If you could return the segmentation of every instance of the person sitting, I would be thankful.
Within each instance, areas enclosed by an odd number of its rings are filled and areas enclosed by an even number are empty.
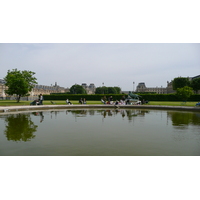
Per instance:
[[[113,97],[111,95],[109,99],[110,104],[113,104]]]
[[[86,104],[86,99],[84,97],[83,102],[83,104]]]
[[[103,104],[106,104],[106,100],[105,102],[102,98],[101,101]]]
[[[67,99],[66,98],[66,102],[68,105],[72,105],[72,103]]]
[[[119,103],[121,105],[125,105],[125,100],[121,99]]]
[[[80,104],[83,104],[83,100],[82,97],[79,101]]]
[[[126,100],[126,105],[130,105],[131,103],[129,99]]]
[[[40,105],[39,100],[34,100],[34,101],[29,104],[31,105]]]
[[[117,99],[114,105],[119,105],[119,101]]]

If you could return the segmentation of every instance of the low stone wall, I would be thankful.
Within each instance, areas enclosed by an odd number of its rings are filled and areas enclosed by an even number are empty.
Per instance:
[[[96,108],[100,108],[105,109],[103,108],[110,109],[152,109],[171,110],[181,110],[192,111],[196,111],[200,112],[200,107],[196,107],[178,106],[167,106],[141,105],[123,105],[117,106],[106,104],[107,105],[102,104],[104,105],[46,105],[28,106],[1,106],[0,109],[0,113],[7,112],[29,111],[36,110],[40,110],[63,109],[81,109]]]

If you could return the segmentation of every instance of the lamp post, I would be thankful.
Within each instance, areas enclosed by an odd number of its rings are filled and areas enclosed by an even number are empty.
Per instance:
[[[133,93],[134,91],[134,86],[135,82],[133,82]]]

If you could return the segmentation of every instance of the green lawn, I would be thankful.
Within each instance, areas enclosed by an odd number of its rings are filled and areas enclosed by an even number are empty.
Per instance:
[[[172,106],[195,106],[197,102],[175,102],[159,101],[151,101],[147,104],[150,105],[155,105]],[[31,104],[29,103],[33,101],[21,101],[18,103],[16,101],[8,100],[0,100],[0,106],[17,106],[21,105],[21,106],[25,105],[29,105]],[[60,101],[52,101],[56,104],[54,105],[66,105],[65,101],[62,101],[58,100]],[[87,104],[102,104],[101,101],[87,101]],[[47,105],[52,105],[51,101],[46,101],[48,100],[42,102],[44,103],[42,104]],[[79,104],[78,101],[71,101],[74,105]]]
[[[196,105],[197,102],[177,102],[163,101],[152,101],[148,103],[150,104],[148,105],[159,105],[163,106],[161,105],[166,106],[191,106],[191,107]]]
[[[31,105],[29,104],[33,101],[21,101],[18,103],[14,100],[0,100],[0,106],[18,106]],[[64,101],[52,100],[53,103],[55,103],[55,105],[66,105],[66,102]],[[87,101],[87,104],[102,104],[101,101]],[[51,101],[49,101],[45,100],[47,101],[43,101],[43,105],[52,105]],[[76,101],[71,101],[71,103],[76,105],[76,104],[78,105],[79,104],[78,100]]]

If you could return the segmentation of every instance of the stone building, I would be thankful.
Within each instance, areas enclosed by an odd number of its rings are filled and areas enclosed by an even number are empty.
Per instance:
[[[36,97],[40,95],[40,94],[47,95],[51,94],[52,93],[65,93],[69,91],[69,89],[67,88],[61,87],[57,85],[57,83],[54,84],[56,85],[51,86],[53,85],[49,86],[41,85],[35,85],[35,86],[30,93],[31,98],[32,97]]]
[[[92,82],[89,86],[85,83],[82,83],[82,87],[86,90],[87,94],[95,94],[95,92],[96,88],[94,84]]]
[[[9,88],[6,86],[5,85],[5,81],[2,79],[0,79],[0,99],[2,99],[6,97],[6,95],[5,90]]]
[[[177,92],[173,90],[172,81],[171,82],[167,81],[167,87],[146,87],[145,83],[143,82],[139,83],[136,89],[136,92],[140,93],[141,92],[153,92],[159,94],[168,94]],[[188,77],[190,81],[191,81],[197,78],[200,78],[200,75],[193,77]],[[200,92],[200,91],[198,91],[198,95]]]
[[[139,83],[136,89],[136,92],[139,93],[143,93],[143,92],[147,93],[150,92],[148,93],[164,94],[174,93],[175,92],[172,87],[172,80],[171,82],[167,82],[167,87],[146,87],[145,83],[143,82]]]
[[[37,99],[40,94],[46,95],[44,94],[48,95],[52,93],[64,93],[69,92],[69,88],[60,87],[56,82],[55,85],[48,86],[44,85],[35,85],[31,92],[29,93],[30,95],[28,98],[30,100]],[[10,97],[10,96],[6,95],[5,90],[9,88],[6,86],[5,85],[5,81],[2,79],[0,79],[0,99],[6,99],[4,98],[9,97],[11,98],[9,99],[14,99],[14,96]],[[21,99],[23,99],[27,100],[27,97],[22,97]]]

